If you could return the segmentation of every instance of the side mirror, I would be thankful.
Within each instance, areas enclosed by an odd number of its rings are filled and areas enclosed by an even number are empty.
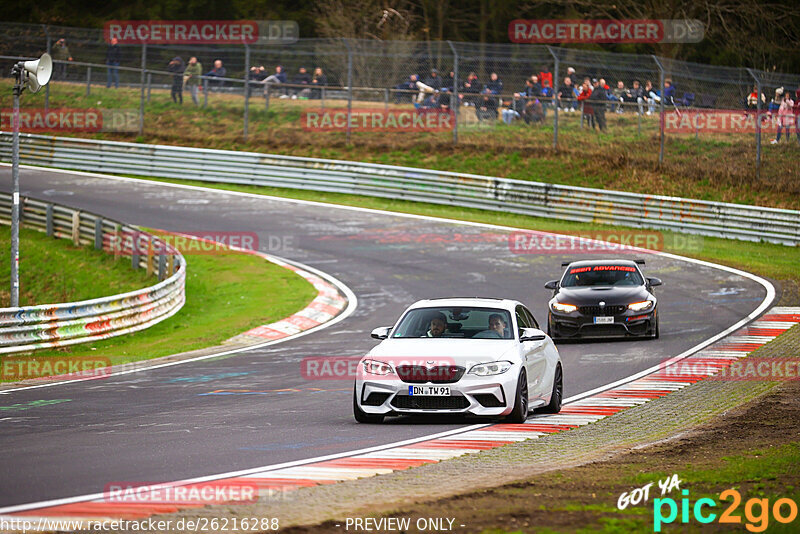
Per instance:
[[[546,339],[546,335],[541,330],[534,328],[522,328],[520,334],[520,342],[533,341],[541,341]]]
[[[387,339],[392,327],[378,327],[371,332],[371,338],[381,340]]]
[[[557,280],[552,280],[547,282],[544,286],[547,289],[554,290],[558,289],[559,285],[559,281]]]
[[[647,281],[650,286],[653,287],[662,285],[662,280],[658,278],[653,277],[651,278],[647,278]]]

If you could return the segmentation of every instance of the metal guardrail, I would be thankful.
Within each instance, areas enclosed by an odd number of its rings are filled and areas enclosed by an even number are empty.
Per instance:
[[[148,273],[158,275],[159,283],[136,291],[79,302],[40,305],[0,309],[0,354],[63,346],[99,340],[144,329],[164,320],[178,312],[185,302],[186,263],[181,253],[158,238],[133,227],[71,208],[23,197],[21,215],[23,226],[45,232],[52,237],[69,239],[79,246],[93,245],[97,249],[103,249],[117,255],[130,257],[132,268],[146,269]],[[10,219],[11,207],[11,194],[0,193],[0,220],[6,224]]]
[[[241,152],[56,137],[26,134],[20,138],[20,157],[22,163],[88,171],[146,176],[277,187],[352,194],[399,199],[515,213],[565,220],[668,230],[699,235],[778,243],[795,246],[800,242],[800,211],[559,185],[536,182],[376,164]],[[0,136],[0,159],[10,161],[11,135],[3,132]]]

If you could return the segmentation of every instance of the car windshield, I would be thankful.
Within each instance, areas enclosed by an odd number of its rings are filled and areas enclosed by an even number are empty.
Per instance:
[[[633,286],[642,285],[643,281],[641,276],[636,268],[632,266],[620,265],[589,265],[591,266],[573,267],[568,269],[561,283],[561,287],[582,287],[605,286]]]
[[[483,339],[513,339],[512,325],[509,311],[500,309],[471,307],[430,307],[410,310],[402,319],[392,334],[392,338],[460,338]]]

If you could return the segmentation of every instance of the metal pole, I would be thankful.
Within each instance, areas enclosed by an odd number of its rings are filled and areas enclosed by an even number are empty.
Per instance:
[[[553,81],[553,96],[554,118],[553,148],[557,150],[558,140],[558,134],[559,104],[557,100],[559,85],[559,58],[552,49],[548,45],[547,49],[554,58],[555,62]]]
[[[389,104],[389,89],[385,87],[384,92],[385,111],[388,112]]]
[[[47,25],[45,25],[45,32],[47,40],[46,50],[48,54],[52,56],[51,52],[52,44],[52,38],[49,33],[49,29]],[[50,87],[49,82],[45,87],[45,111],[49,111],[49,105]]]
[[[14,68],[15,84],[13,90],[13,102],[12,127],[13,131],[12,144],[12,202],[11,225],[11,307],[19,307],[19,301],[19,211],[20,207],[19,190],[19,102],[22,89],[22,79],[21,65],[17,64]]]
[[[265,98],[265,111],[269,111],[270,95],[270,83],[266,81],[265,86],[264,92]]]
[[[453,84],[453,92],[454,98],[451,98],[451,111],[453,114],[454,125],[453,130],[453,143],[458,145],[458,121],[460,109],[460,104],[458,96],[459,61],[459,57],[457,51],[452,42],[448,40],[447,42],[453,52],[454,60],[454,67],[453,71],[454,75]]]
[[[342,39],[347,49],[348,62],[347,63],[347,76],[348,96],[347,115],[346,138],[346,144],[350,145],[351,135],[351,126],[352,104],[352,51],[347,39]]]
[[[146,80],[147,87],[147,93],[146,102],[150,104],[151,94],[152,73],[147,72],[147,82]]]
[[[244,101],[243,138],[246,142],[248,137],[249,115],[249,88],[248,75],[250,67],[250,50],[249,45],[245,43],[245,59],[244,82]]]
[[[756,134],[756,177],[760,178],[760,170],[762,146],[761,118],[762,104],[761,98],[762,90],[761,81],[751,69],[747,68],[748,73],[753,77],[756,82],[757,98]]]
[[[206,108],[208,104],[208,95],[209,81],[207,78],[203,77],[202,76],[203,99],[204,97],[203,108]]]
[[[142,136],[144,132],[144,121],[145,99],[145,86],[147,45],[145,42],[142,46],[141,61],[140,84],[140,101],[139,124],[139,135]]]
[[[664,123],[664,94],[665,86],[664,88],[665,78],[663,66],[655,55],[651,55],[660,72],[660,116],[659,120],[660,140],[659,163],[659,167],[663,164],[665,140]]]
[[[91,84],[91,76],[92,70],[91,66],[87,68],[87,72],[86,83],[87,83],[86,88],[86,96],[90,96]]]

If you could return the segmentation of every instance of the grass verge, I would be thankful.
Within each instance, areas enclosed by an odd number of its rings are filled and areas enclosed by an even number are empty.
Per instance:
[[[237,253],[219,255],[193,255],[187,257],[186,304],[175,316],[142,331],[91,343],[38,351],[30,357],[36,359],[69,356],[107,356],[114,365],[174,354],[216,345],[233,336],[254,327],[279,320],[301,309],[317,295],[311,284],[293,272],[253,255]],[[109,295],[151,285],[156,281],[130,269],[129,262],[86,248],[77,248],[61,239],[52,244],[49,238],[38,232],[23,229],[22,245],[26,259],[22,264],[22,284],[29,302],[62,302]],[[46,280],[60,281],[69,290],[64,290]],[[46,298],[40,291],[41,287],[51,288]],[[37,277],[42,279],[36,283],[27,283]],[[40,262],[36,258],[48,258]]]
[[[604,134],[580,127],[580,113],[561,114],[558,149],[552,149],[552,112],[542,126],[465,124],[459,128],[459,145],[452,145],[452,132],[354,132],[349,146],[343,132],[324,132],[304,130],[301,120],[302,109],[318,109],[319,101],[271,99],[269,110],[265,109],[263,97],[255,96],[251,99],[248,142],[243,141],[243,97],[211,92],[206,109],[193,106],[188,98],[182,107],[171,102],[168,90],[154,89],[145,108],[145,135],[124,133],[73,134],[105,139],[286,154],[392,164],[580,186],[670,195],[702,199],[800,209],[800,167],[796,163],[800,148],[795,140],[772,146],[766,133],[760,174],[755,174],[755,137],[751,134],[667,134],[664,163],[659,165],[658,115],[637,118],[633,113],[607,113],[609,128]],[[50,107],[139,110],[139,91],[132,88],[109,89],[94,86],[88,96],[84,84],[53,82],[50,91]],[[10,80],[0,80],[0,107],[10,107]],[[43,107],[42,95],[26,95],[24,106]],[[383,102],[360,102],[355,107],[383,108]],[[341,107],[346,103],[328,100],[325,107]],[[463,117],[474,117],[472,108],[464,108]]]

